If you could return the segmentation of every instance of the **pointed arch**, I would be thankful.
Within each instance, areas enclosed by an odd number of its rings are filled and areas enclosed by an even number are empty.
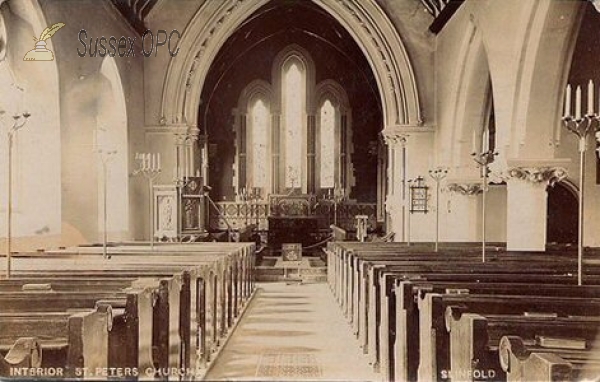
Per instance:
[[[55,61],[47,62],[31,70],[31,63],[22,61],[25,53],[33,48],[31,36],[39,35],[47,25],[43,12],[36,0],[25,0],[17,2],[0,1],[0,16],[2,27],[0,33],[0,66],[4,66],[10,80],[20,89],[18,100],[10,100],[21,112],[26,111],[30,112],[31,116],[25,126],[18,131],[13,146],[13,188],[13,204],[12,234],[17,239],[15,251],[38,248],[42,245],[56,245],[61,242],[62,220],[61,177],[61,135],[58,70]],[[0,147],[0,194],[6,194],[6,151]],[[0,93],[0,107],[6,104],[7,91]],[[0,224],[0,236],[4,236],[6,219],[2,217]],[[5,197],[1,195],[0,216],[5,214]],[[44,204],[39,203],[40,194],[44,196]],[[0,144],[4,143],[5,139],[1,139]],[[48,47],[52,49],[51,42]],[[0,123],[5,124],[6,119]]]
[[[352,138],[352,115],[347,93],[341,85],[332,79],[328,79],[321,82],[317,85],[315,90],[316,120],[316,134],[318,143],[317,148],[317,167],[316,171],[319,176],[317,179],[317,189],[331,186],[322,184],[324,172],[322,170],[324,165],[327,166],[326,161],[328,157],[334,162],[328,164],[334,168],[334,184],[346,189],[349,189],[355,185],[353,164],[351,159],[353,151]],[[334,112],[333,127],[333,145],[326,145],[324,141],[327,138],[323,136],[325,132],[323,124],[323,107],[327,102],[331,103]],[[328,156],[325,150],[331,150]]]
[[[233,187],[236,194],[240,195],[241,190],[246,187],[258,187],[262,196],[270,192],[272,187],[272,166],[268,165],[272,156],[272,128],[271,124],[272,120],[271,114],[273,99],[272,90],[270,84],[263,80],[254,80],[246,86],[240,95],[237,108],[233,112],[235,120],[234,129],[235,136],[236,154],[234,158],[234,168]],[[261,105],[263,109],[260,116],[255,115],[257,105]],[[255,146],[256,141],[260,141],[260,147]],[[264,160],[257,160],[258,156]],[[257,122],[262,126],[256,126]]]
[[[410,60],[398,33],[385,13],[375,0],[312,0],[336,19],[354,38],[364,53],[375,75],[383,105],[384,127],[405,126],[416,126],[422,124],[419,96],[416,81]],[[179,44],[180,52],[186,56],[171,59],[163,85],[161,120],[163,124],[174,125],[185,123],[195,126],[203,85],[208,71],[220,48],[231,35],[251,14],[270,1],[269,0],[243,1],[231,2],[208,1],[203,4],[186,29]]]

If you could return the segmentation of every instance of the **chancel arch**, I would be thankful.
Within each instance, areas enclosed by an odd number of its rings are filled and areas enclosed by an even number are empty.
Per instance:
[[[418,89],[410,60],[398,33],[384,12],[374,0],[350,0],[342,2],[331,0],[315,0],[314,2],[337,20],[350,33],[367,57],[378,84],[384,118],[384,126],[420,125],[422,121]],[[198,107],[203,86],[209,69],[220,48],[225,42],[251,14],[270,2],[269,0],[239,1],[233,3],[207,2],[203,5],[187,27],[179,44],[180,51],[186,54],[184,59],[171,60],[165,80],[162,98],[162,123],[167,124],[192,123],[198,119]]]
[[[378,179],[377,158],[379,134],[384,127],[381,102],[375,77],[365,56],[353,39],[333,18],[312,2],[273,2],[271,6],[260,10],[226,41],[209,71],[201,98],[198,125],[207,142],[210,195],[219,209],[225,212],[232,225],[256,223],[254,214],[259,210],[269,212],[265,205],[280,197],[291,195],[308,200],[312,207],[306,213],[334,218],[334,193],[337,189],[340,213],[347,227],[352,228],[355,223],[354,216],[362,211],[372,217],[370,227],[375,229]],[[257,179],[256,156],[268,157],[260,171],[261,177]],[[329,177],[325,177],[321,168],[324,155],[329,159]],[[211,210],[211,226],[224,226]],[[366,111],[355,117],[352,112],[358,104]],[[243,215],[248,209],[246,203],[253,206],[251,220]],[[266,228],[267,215],[262,215],[259,225]],[[328,139],[323,134],[326,122],[330,128]],[[265,138],[267,131],[268,139],[257,146],[257,141]],[[260,124],[261,129],[254,129],[252,124]],[[333,144],[321,144],[324,139]],[[255,64],[248,68],[247,61]]]

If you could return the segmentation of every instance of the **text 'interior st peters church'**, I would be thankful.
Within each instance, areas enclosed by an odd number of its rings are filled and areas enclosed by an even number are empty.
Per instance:
[[[0,0],[0,379],[236,381],[600,381],[600,0]]]

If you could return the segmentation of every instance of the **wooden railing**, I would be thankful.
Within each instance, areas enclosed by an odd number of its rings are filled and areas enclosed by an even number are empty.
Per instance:
[[[251,225],[257,225],[260,231],[268,229],[268,219],[272,214],[272,208],[268,202],[264,201],[253,202],[235,201],[221,201],[216,203],[210,214],[210,228],[213,230],[228,230],[227,221],[233,229],[243,228]],[[377,224],[375,203],[359,203],[345,202],[337,205],[337,212],[335,205],[329,202],[321,202],[316,204],[311,212],[311,215],[318,215],[323,217],[324,228],[328,228],[335,221],[337,226],[348,231],[354,231],[356,228],[356,221],[355,216],[360,215],[368,215],[368,230],[374,230]],[[215,207],[221,213],[219,214],[215,212]]]

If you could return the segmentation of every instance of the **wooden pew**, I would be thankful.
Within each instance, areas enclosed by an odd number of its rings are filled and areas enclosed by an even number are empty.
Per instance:
[[[168,316],[160,318],[155,326],[165,328],[159,334],[169,337],[159,339],[159,343],[168,344],[167,348],[159,349],[158,353],[160,357],[159,364],[167,364],[173,367],[181,367],[185,359],[185,354],[190,354],[189,345],[182,341],[181,323],[190,323],[190,304],[181,304],[180,301],[189,301],[190,287],[190,277],[186,267],[154,264],[147,265],[139,264],[126,264],[107,261],[96,262],[91,259],[75,258],[36,258],[34,262],[29,258],[15,257],[13,261],[15,277],[48,277],[63,278],[75,274],[79,277],[104,277],[109,279],[117,277],[136,278],[159,280],[161,287],[158,297],[159,305],[168,309]],[[124,362],[121,360],[114,360],[113,362]],[[131,355],[137,352],[126,352]],[[120,353],[126,353],[121,349]]]
[[[42,359],[42,350],[40,345],[36,338],[28,337],[21,337],[16,340],[13,345],[11,345],[8,351],[2,348],[3,355],[0,355],[0,376],[5,377],[10,376],[15,373],[15,370],[19,370],[19,374],[22,369],[40,368]]]
[[[238,254],[242,253],[236,259],[235,265],[229,267],[229,284],[221,274],[216,275],[221,279],[217,281],[214,274],[208,285],[220,287],[220,291],[211,291],[210,300],[206,298],[204,291],[206,284],[203,277],[197,277],[200,273],[197,266],[201,263],[205,265],[217,263],[223,259],[227,259],[232,254],[210,253],[205,251],[198,251],[187,244],[184,249],[174,253],[169,252],[167,246],[160,247],[165,251],[152,252],[150,256],[145,253],[145,248],[140,246],[109,248],[113,260],[117,260],[121,263],[126,262],[130,263],[133,258],[156,258],[158,262],[164,261],[165,256],[171,261],[183,265],[196,266],[191,273],[192,285],[196,281],[202,284],[195,287],[203,292],[192,294],[189,305],[197,318],[198,322],[203,322],[189,332],[181,335],[190,339],[188,343],[196,343],[204,357],[208,358],[211,352],[206,350],[206,332],[211,331],[215,334],[212,341],[217,343],[217,320],[211,319],[206,320],[206,308],[214,310],[215,306],[219,307],[220,313],[218,329],[221,335],[225,333],[234,316],[238,314],[243,300],[247,297],[251,287],[252,278],[251,276],[253,264],[252,260],[254,244],[245,244],[241,246],[239,244],[231,249],[238,248]],[[98,257],[101,248],[93,247],[83,248],[49,252],[38,256],[51,255],[55,260],[57,256],[62,258],[85,254]],[[189,359],[192,355],[192,351],[188,350],[184,352],[184,358]],[[214,304],[218,293],[220,303]],[[204,326],[207,321],[210,325],[211,330]],[[226,295],[227,301],[223,301],[222,295]],[[190,345],[186,345],[185,349],[190,349]]]
[[[596,339],[600,325],[600,317],[555,317],[552,313],[546,316],[534,315],[483,315],[472,313],[461,313],[460,308],[456,309],[449,307],[446,312],[446,325],[450,335],[451,365],[446,374],[448,378],[473,381],[486,376],[493,379],[506,379],[505,369],[511,369],[511,357],[500,356],[499,350],[507,351],[500,346],[501,338],[506,335],[518,336],[540,352],[553,353],[559,356],[575,360],[593,356],[589,349],[591,343]],[[552,374],[545,374],[542,370],[538,370],[538,376],[529,380],[542,381],[552,379]],[[515,376],[522,373],[515,362]]]
[[[190,306],[191,320],[197,324],[192,326],[183,322],[179,325],[184,343],[184,349],[190,349],[194,345],[201,356],[200,362],[204,363],[209,360],[211,351],[215,351],[221,337],[225,336],[234,319],[238,315],[242,305],[241,282],[241,274],[246,271],[242,269],[243,263],[230,258],[231,253],[200,252],[201,256],[195,251],[191,251],[189,247],[183,248],[189,251],[175,252],[167,251],[164,246],[162,251],[156,251],[144,257],[144,262],[162,262],[161,257],[168,257],[170,265],[188,266],[192,291],[191,295],[185,296],[190,300],[185,304]],[[218,317],[213,316],[208,324],[212,323],[210,344],[207,344],[207,331],[206,312],[215,305],[207,305],[207,286],[215,284],[205,281],[217,276],[217,291],[210,290],[210,296],[218,296],[218,303],[215,311]],[[109,252],[113,260],[123,264],[139,262],[143,253],[140,246],[134,251],[124,247],[119,247],[113,252]],[[53,253],[53,255],[66,256],[85,255],[98,257],[100,251],[96,248],[80,252],[65,250]],[[192,364],[193,350],[184,351],[185,362],[188,366]]]
[[[380,268],[372,267],[369,279],[375,282],[370,293],[368,302],[369,314],[362,317],[366,320],[367,328],[366,333],[369,352],[374,355],[374,362],[379,362],[382,358],[386,361],[383,370],[385,375],[389,372],[388,368],[393,364],[386,362],[390,357],[389,349],[393,347],[393,342],[389,342],[390,327],[394,329],[395,325],[390,325],[390,313],[395,313],[395,309],[391,304],[395,299],[392,295],[395,278],[405,278],[411,275],[425,275],[431,273],[446,273],[463,279],[468,278],[471,272],[477,272],[481,274],[509,274],[516,275],[514,269],[503,266],[476,266],[469,264],[456,264],[450,269],[445,264],[437,263],[431,263],[426,266],[417,268],[413,266],[404,266],[396,272],[388,268]]]
[[[506,373],[506,381],[514,382],[538,381],[542,382],[573,381],[594,381],[600,374],[600,355],[597,347],[586,342],[585,350],[577,345],[578,340],[573,343],[560,346],[556,342],[552,349],[541,345],[541,341],[524,340],[521,336],[510,335],[501,338],[498,349],[499,362]]]
[[[369,300],[370,306],[370,314],[364,313],[365,322],[370,317],[381,317],[378,311],[372,310],[379,306],[373,301],[380,299],[378,295],[375,299],[361,298],[359,297],[360,293],[354,292],[354,298],[356,302],[353,304],[361,306],[362,301]],[[382,340],[380,345],[370,343],[369,353],[374,354],[372,361],[375,364],[379,361],[379,356],[377,348],[382,348],[382,346],[385,351],[385,345]],[[502,258],[514,259],[517,263],[523,261],[528,261],[526,257],[521,254],[516,255],[508,254],[502,254]],[[536,272],[549,273],[561,273],[566,271],[557,270],[554,264],[551,266],[547,266],[543,269],[537,269]],[[420,261],[425,260],[424,256],[435,256],[429,259],[434,260],[439,259],[439,255],[431,254],[419,253],[418,256],[413,254],[414,258]],[[379,257],[381,255],[373,255],[369,254],[368,256],[363,255],[359,255],[355,256],[357,261],[366,258],[373,259],[373,256]],[[355,310],[353,319],[355,331],[361,331],[356,329],[358,324],[360,326],[360,319],[356,317],[357,312]],[[379,329],[371,327],[371,338],[377,337],[375,331]],[[453,254],[458,257],[455,261],[462,261],[463,253]],[[391,260],[391,262],[387,264],[389,266],[399,261],[402,262],[402,260]],[[473,266],[470,262],[467,266],[469,271],[473,271]],[[451,260],[445,253],[444,264]],[[494,265],[493,262],[491,266],[484,265],[486,268],[499,266],[496,264]],[[388,259],[391,257],[389,254],[380,258]],[[363,336],[361,344],[365,345],[369,344],[364,342],[364,338]],[[410,254],[403,253],[400,257],[406,256],[410,256]],[[535,257],[543,259],[545,257],[535,256]],[[349,284],[354,285],[359,284],[356,282]],[[407,269],[403,267],[402,271],[406,271]],[[368,293],[365,292],[366,297],[368,297]],[[450,272],[454,272],[454,270],[449,270]],[[389,366],[391,367],[394,365],[390,364]],[[511,270],[510,273],[515,272]],[[347,305],[352,306],[351,303]],[[476,256],[479,256],[478,252]],[[367,333],[367,339],[369,336]],[[377,290],[374,291],[377,293]],[[376,263],[378,262],[372,261]],[[355,271],[355,275],[357,274]]]
[[[160,291],[153,286],[148,288],[128,288],[122,291],[53,292],[53,291],[0,292],[0,305],[5,313],[24,315],[46,312],[65,311],[75,309],[91,309],[97,307],[101,307],[112,313],[108,338],[108,345],[109,353],[107,365],[111,367],[128,368],[137,368],[141,370],[158,366],[163,367],[177,367],[178,364],[168,364],[168,334],[165,329],[153,324],[165,319],[168,314],[168,306],[161,304],[158,300],[158,295]]]
[[[10,377],[21,376],[24,371],[18,368],[30,366],[52,369],[58,373],[57,377],[76,377],[79,369],[86,368],[93,370],[97,367],[106,367],[109,360],[109,340],[108,335],[114,318],[111,309],[97,308],[93,310],[32,312],[7,313],[7,305],[0,304],[3,308],[0,318],[0,351],[9,353],[3,360],[0,370],[3,377]],[[22,347],[21,351],[27,350],[31,353],[30,362],[13,362],[9,361],[16,355],[8,356],[15,351],[15,347]]]
[[[551,295],[578,297],[585,295],[593,297],[600,294],[600,286],[574,287],[578,281],[575,276],[522,275],[506,274],[491,274],[469,275],[442,275],[428,274],[413,280],[402,280],[394,279],[394,293],[388,297],[389,311],[389,358],[386,360],[386,352],[382,350],[382,366],[389,362],[391,378],[413,381],[417,379],[417,370],[419,362],[418,353],[410,349],[419,349],[419,316],[417,300],[427,293],[444,293],[451,291],[476,294],[485,293]],[[446,361],[438,360],[440,370],[450,365]],[[385,324],[386,320],[382,318],[382,332],[386,333]],[[535,284],[535,288],[531,288],[531,284]],[[600,278],[595,281],[600,284]]]
[[[381,298],[393,289],[390,285],[386,286],[387,290],[381,291],[380,276],[381,272],[395,273],[397,277],[402,278],[410,276],[432,273],[460,274],[467,275],[471,273],[528,273],[519,265],[522,261],[484,264],[467,262],[460,256],[449,255],[441,262],[437,256],[427,258],[423,256],[387,261],[366,261],[361,264],[361,273],[367,275],[359,283],[359,289],[363,292],[359,301],[360,314],[359,319],[359,338],[371,356],[371,362],[376,366],[379,360],[379,343],[377,343],[379,337],[381,314]],[[564,272],[553,267],[536,267],[532,273],[545,274],[562,273]],[[448,261],[452,261],[452,266],[448,265]]]
[[[335,295],[337,293],[338,300],[354,325],[355,331],[361,331],[360,313],[361,309],[356,309],[357,305],[362,305],[366,300],[368,305],[371,305],[371,314],[364,314],[365,319],[372,317],[377,316],[376,311],[373,315],[373,307],[377,308],[377,303],[372,304],[371,301],[381,300],[377,294],[377,290],[371,292],[367,287],[364,291],[360,285],[360,259],[366,257],[363,251],[357,256],[355,252],[351,251],[336,255],[333,251],[328,251],[328,262],[333,265],[330,274],[330,286]],[[574,261],[564,261],[567,257],[554,255],[550,258],[544,255],[533,256],[536,260],[553,263],[553,265],[545,267],[540,273],[542,279],[546,277],[544,273],[557,274],[549,277],[556,279],[560,278],[568,280],[575,280],[568,274],[576,269]],[[406,250],[406,247],[391,245],[387,244],[372,252],[370,247],[367,256],[381,256],[381,259],[390,258],[398,258],[399,252],[389,253],[388,248],[401,249]],[[516,262],[521,261],[531,262],[530,257],[523,257],[522,252],[517,254],[501,255],[505,258],[512,257]],[[386,347],[383,341],[378,347],[381,354]],[[480,255],[479,251],[476,251],[474,259],[476,263]],[[383,287],[381,283],[383,291],[394,290],[388,286]],[[386,313],[382,318],[382,326],[385,327],[385,321]],[[452,277],[455,270],[449,269],[449,276]],[[366,245],[363,244],[351,243],[358,247]],[[445,258],[446,264],[452,260]],[[370,352],[377,353],[371,348],[369,348]],[[413,253],[408,255],[414,257],[417,255]],[[369,299],[369,294],[373,294],[373,298]],[[419,252],[426,252],[423,248]],[[380,292],[384,296],[386,295],[381,290]],[[538,276],[538,282],[542,280]],[[417,257],[419,261],[424,260]],[[383,304],[382,309],[387,305]],[[387,268],[384,264],[383,269]],[[393,341],[389,343],[393,345]]]
[[[440,364],[437,360],[445,354],[449,354],[449,338],[446,331],[446,309],[450,306],[460,306],[463,313],[477,313],[483,315],[512,315],[529,313],[542,314],[552,313],[561,316],[600,316],[600,299],[536,296],[534,305],[532,302],[532,296],[509,295],[442,294],[430,293],[419,299],[420,339],[420,360],[418,374],[418,379],[424,381],[435,380],[440,373]]]

